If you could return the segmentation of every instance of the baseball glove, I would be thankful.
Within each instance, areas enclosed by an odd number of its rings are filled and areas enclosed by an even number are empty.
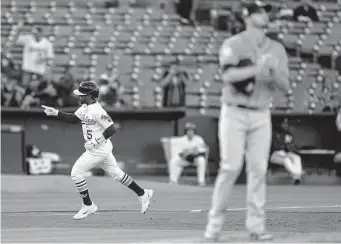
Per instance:
[[[254,89],[250,89],[250,87],[253,88],[255,83],[255,78],[253,77],[242,81],[241,81],[233,83],[233,85],[236,90],[236,91],[248,96],[252,94],[253,90]],[[243,67],[252,66],[253,64],[253,62],[249,59],[243,59],[235,66],[238,67]]]

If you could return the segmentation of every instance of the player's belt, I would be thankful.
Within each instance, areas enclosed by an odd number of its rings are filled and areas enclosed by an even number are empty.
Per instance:
[[[253,110],[262,110],[261,108],[244,105],[238,104],[232,104],[228,103],[228,106],[232,106],[244,109]]]

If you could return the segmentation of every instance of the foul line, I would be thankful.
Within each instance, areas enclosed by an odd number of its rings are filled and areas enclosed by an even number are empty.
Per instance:
[[[306,209],[326,209],[341,208],[341,205],[321,205],[305,206],[301,205],[303,206],[289,206],[269,207],[264,209],[272,211],[277,210],[285,210]],[[75,214],[75,211],[24,211],[20,212],[2,212],[2,214],[30,214],[35,213],[50,214],[54,216],[71,216]],[[180,212],[187,213],[185,212],[196,213],[207,212],[210,210],[200,209],[195,209],[191,210],[151,210],[148,212],[160,213],[165,212],[163,213]],[[106,214],[109,212],[128,212],[133,213],[140,212],[137,210],[99,210],[99,211],[95,213],[95,215]],[[226,211],[231,212],[245,211],[248,209],[246,208],[229,208],[231,209],[226,209]]]
[[[299,209],[311,209],[328,208],[341,208],[341,205],[324,205],[322,206],[290,206],[272,207],[266,208],[266,210],[282,210]],[[231,209],[226,209],[226,211],[244,211],[248,209],[246,208],[229,208]],[[199,212],[207,212],[210,210],[191,210],[190,212],[194,213]]]

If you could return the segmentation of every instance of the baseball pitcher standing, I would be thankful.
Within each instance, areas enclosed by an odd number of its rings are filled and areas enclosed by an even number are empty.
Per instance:
[[[268,167],[268,160],[271,143],[271,131],[272,131],[270,106],[272,93],[276,87],[284,92],[288,91],[290,87],[289,78],[288,61],[285,49],[282,44],[266,37],[265,30],[269,22],[268,12],[271,11],[271,5],[265,5],[260,2],[246,4],[243,10],[246,26],[246,30],[224,41],[219,54],[219,60],[222,71],[223,88],[222,93],[222,104],[219,122],[220,168],[215,184],[212,200],[212,205],[208,215],[208,222],[205,233],[206,240],[217,241],[225,220],[228,200],[231,190],[241,170],[244,159],[244,153],[247,166],[247,206],[246,227],[250,234],[251,240],[264,241],[272,239],[272,235],[266,232],[264,207],[266,199],[266,175]]]

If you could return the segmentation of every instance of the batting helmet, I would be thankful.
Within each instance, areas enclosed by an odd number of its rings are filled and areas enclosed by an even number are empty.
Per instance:
[[[90,95],[91,96],[95,98],[97,98],[99,95],[99,89],[97,85],[93,82],[89,81],[84,81],[79,84],[78,89],[74,90],[73,93],[78,96]]]

